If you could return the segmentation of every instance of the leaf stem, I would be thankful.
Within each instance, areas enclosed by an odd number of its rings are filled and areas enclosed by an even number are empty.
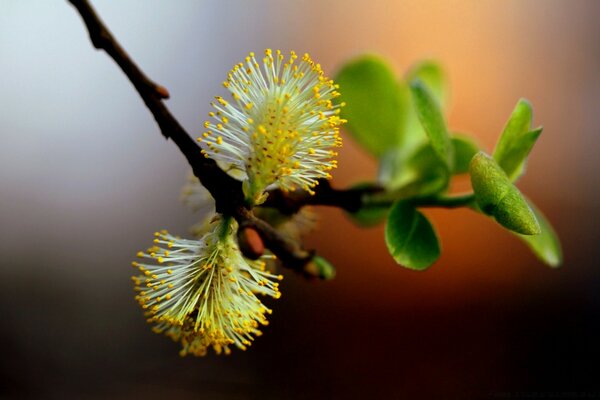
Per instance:
[[[391,205],[398,201],[403,200],[411,201],[416,207],[428,207],[451,208],[458,208],[470,205],[474,200],[475,198],[473,193],[468,193],[451,196],[436,196],[420,197],[404,196],[399,194],[400,192],[389,193],[376,194],[365,198],[363,202],[363,207],[391,207]]]
[[[475,200],[474,193],[466,193],[458,195],[450,196],[439,196],[416,199],[414,203],[419,207],[429,207],[452,208],[457,208],[467,206]]]

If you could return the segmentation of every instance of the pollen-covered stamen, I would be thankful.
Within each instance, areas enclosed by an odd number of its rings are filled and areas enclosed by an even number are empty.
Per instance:
[[[245,172],[241,179],[247,179],[251,199],[257,199],[267,186],[274,184],[284,190],[293,190],[299,187],[310,190],[318,179],[331,177],[328,172],[337,166],[332,159],[337,154],[330,149],[341,146],[339,127],[344,121],[339,116],[339,105],[334,105],[332,100],[339,95],[338,86],[324,76],[321,66],[313,62],[306,53],[300,60],[292,50],[287,60],[278,49],[275,53],[267,49],[260,65],[253,52],[230,71],[224,85],[232,93],[232,103],[218,96],[213,106],[217,112],[208,113],[212,120],[205,123],[206,131],[200,139],[206,156]]]
[[[259,324],[267,325],[266,316],[271,311],[263,306],[257,295],[268,295],[275,298],[280,296],[277,280],[282,279],[266,270],[264,260],[250,261],[243,258],[237,246],[233,223],[220,218],[199,241],[182,239],[163,231],[155,233],[155,245],[144,252],[137,253],[141,260],[132,264],[140,270],[141,275],[133,277],[137,294],[136,299],[145,311],[149,322],[156,324],[153,330],[166,334],[182,343],[184,353],[202,355],[206,353],[206,348],[212,346],[218,353],[222,351],[228,352],[231,344],[243,349],[247,347],[255,336],[260,335]]]

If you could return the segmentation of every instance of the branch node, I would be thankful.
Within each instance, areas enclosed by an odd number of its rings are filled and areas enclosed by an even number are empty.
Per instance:
[[[240,227],[238,231],[238,244],[244,256],[252,260],[256,260],[264,254],[265,248],[264,244],[261,238],[258,233],[253,227],[246,226],[244,227]]]
[[[162,99],[168,99],[170,98],[170,94],[168,90],[164,86],[158,85],[157,85],[155,89],[156,92],[158,96]]]

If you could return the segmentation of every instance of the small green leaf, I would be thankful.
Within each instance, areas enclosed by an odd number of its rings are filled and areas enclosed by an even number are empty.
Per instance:
[[[511,182],[495,160],[483,152],[479,152],[472,159],[469,170],[477,204],[484,213],[494,217],[496,221],[506,228],[524,235],[536,235],[540,233],[540,227],[533,213],[517,188]]]
[[[531,201],[528,203],[533,211],[540,226],[541,232],[539,235],[530,236],[517,234],[531,249],[540,260],[552,267],[559,267],[562,263],[562,251],[560,241],[555,231],[550,223],[540,210],[535,207]]]
[[[393,147],[398,147],[402,141],[404,120],[409,100],[406,91],[401,90],[392,71],[384,61],[374,56],[365,56],[350,62],[343,66],[337,76],[336,81],[340,86],[341,96],[337,99],[345,104],[341,112],[343,118],[348,120],[346,128],[357,142],[377,158]]]
[[[426,86],[420,80],[416,80],[411,83],[411,91],[418,117],[425,131],[436,154],[448,167],[451,171],[453,159],[451,143],[445,121],[438,104]]]
[[[438,158],[430,143],[426,143],[420,147],[409,157],[405,158],[403,153],[399,151],[391,151],[380,159],[380,167],[378,176],[379,182],[389,190],[394,190],[411,184],[411,195],[428,196],[438,193],[447,189],[450,179],[450,174],[445,164]],[[479,150],[477,145],[470,139],[461,135],[451,137],[451,144],[453,148],[454,162],[453,174],[459,174],[468,172],[468,165],[472,158]]]
[[[408,159],[404,159],[399,152],[387,154],[380,161],[379,182],[389,190],[393,190],[405,188],[407,196],[428,196],[445,190],[448,186],[450,176],[446,165],[438,157],[430,144],[426,143],[416,150]]]
[[[440,64],[432,60],[426,60],[418,63],[412,67],[406,75],[406,80],[409,82],[418,79],[424,83],[429,89],[431,93],[440,105],[443,110],[448,100],[448,88],[446,76]]]
[[[535,143],[542,132],[543,128],[539,127],[531,131],[522,134],[518,143],[515,142],[513,147],[508,150],[507,156],[503,158],[503,163],[502,167],[507,173],[512,182],[517,179],[525,172],[526,160]]]
[[[511,181],[515,181],[524,171],[526,159],[542,131],[541,127],[531,130],[532,110],[530,103],[524,99],[520,99],[506,124],[502,134],[499,139],[493,154],[494,158],[506,173]]]
[[[368,204],[353,212],[347,212],[346,214],[352,221],[352,222],[361,227],[372,227],[377,225],[384,221],[387,215],[390,206],[386,206],[374,204]],[[351,186],[351,189],[363,189],[374,186],[374,183],[368,182],[361,182]]]
[[[386,225],[385,232],[385,239],[389,252],[397,263],[405,267],[416,270],[424,270],[435,262],[440,256],[440,247],[439,242],[433,227],[426,217],[416,209],[410,202],[404,201],[399,201],[394,204],[390,211]]]
[[[408,84],[401,82],[400,87],[408,94],[409,102],[403,129],[404,131],[402,146],[402,151],[407,154],[411,154],[422,145],[429,142],[428,137],[423,128],[419,120],[415,106],[415,101],[410,94],[411,93]]]
[[[379,184],[389,189],[396,188],[398,187],[397,183],[402,179],[403,175],[406,175],[408,159],[405,152],[400,149],[394,148],[389,151],[379,158],[379,162],[377,179]]]
[[[403,124],[403,138],[401,146],[405,155],[409,155],[429,140],[419,120],[416,109],[415,100],[411,97],[410,88],[408,82],[418,79],[428,88],[441,107],[442,114],[447,101],[447,94],[448,90],[444,72],[440,66],[432,61],[425,61],[417,64],[411,68],[404,78],[399,80],[398,85],[403,96],[407,99],[407,107],[404,113]]]
[[[378,225],[384,221],[387,215],[389,207],[374,205],[368,205],[363,207],[357,211],[352,213],[347,213],[351,220],[357,225],[361,227],[372,227]]]
[[[479,146],[469,137],[459,134],[454,134],[451,139],[454,151],[454,163],[453,174],[461,174],[469,172],[469,165],[472,158],[479,150]]]
[[[325,259],[319,256],[314,256],[310,262],[304,267],[304,272],[309,275],[313,277],[319,278],[325,280],[330,280],[335,277],[336,273],[335,267]]]

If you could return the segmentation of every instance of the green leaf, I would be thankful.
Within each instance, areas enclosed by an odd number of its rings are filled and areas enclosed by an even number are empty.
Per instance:
[[[343,118],[348,120],[346,127],[356,141],[374,156],[379,157],[391,148],[401,146],[405,114],[408,107],[408,96],[405,90],[401,90],[393,73],[386,63],[376,56],[365,56],[344,65],[337,75],[336,81],[340,86],[341,96],[337,99],[345,104],[341,112]]]
[[[446,76],[440,64],[432,60],[426,60],[418,63],[412,67],[406,75],[406,80],[410,82],[417,79],[425,84],[442,109],[445,107],[448,99],[448,88]]]
[[[514,186],[495,160],[483,152],[479,152],[473,158],[470,164],[471,181],[477,203],[482,212],[495,218],[497,222],[506,228],[524,235],[535,235],[540,233],[540,227],[532,211],[518,189]]]
[[[397,263],[405,267],[416,270],[424,270],[435,262],[440,256],[440,247],[439,242],[433,227],[426,217],[416,209],[410,202],[404,201],[399,201],[392,206],[388,218],[385,229],[385,239],[389,252]]]
[[[407,173],[407,165],[408,161],[405,152],[400,149],[394,148],[383,155],[379,160],[377,179],[379,184],[389,189],[397,188],[404,175]]]
[[[319,278],[325,280],[330,280],[334,278],[336,274],[336,271],[334,266],[324,258],[319,256],[314,256],[310,262],[304,267],[304,272],[309,275],[313,277]]]
[[[372,227],[378,225],[384,221],[387,215],[389,207],[382,206],[376,205],[368,205],[363,207],[357,211],[352,213],[347,213],[351,220],[357,225],[361,227]]]
[[[419,148],[409,157],[405,158],[401,152],[397,151],[389,152],[381,158],[378,178],[380,183],[388,189],[393,190],[410,185],[411,187],[410,194],[418,196],[428,196],[447,190],[450,179],[450,174],[445,164],[439,158],[430,144],[426,143]],[[459,174],[468,172],[469,163],[474,155],[479,151],[478,146],[470,139],[461,135],[451,137],[451,144],[453,148],[454,160],[454,167],[453,174]]]
[[[346,214],[352,221],[352,222],[361,227],[372,227],[377,225],[384,221],[387,215],[390,206],[386,206],[374,204],[368,204],[353,212],[346,212]],[[375,183],[367,182],[361,182],[351,186],[351,189],[362,189],[372,187]]]
[[[450,180],[450,172],[446,164],[441,160],[437,156],[436,152],[430,144],[425,144],[412,156],[406,166],[407,173],[412,173],[413,178],[410,184],[414,195],[423,196],[428,196],[447,190]]]
[[[453,174],[461,174],[469,172],[469,164],[474,155],[479,152],[479,146],[469,137],[459,134],[454,134],[451,139],[453,148],[454,162]]]
[[[416,80],[411,83],[411,91],[418,117],[424,129],[437,156],[447,165],[449,170],[451,170],[453,160],[451,143],[445,121],[438,104],[424,84],[420,80]]]
[[[531,131],[532,111],[530,103],[524,99],[520,99],[506,124],[502,134],[499,139],[493,154],[494,158],[506,173],[511,181],[515,181],[524,171],[526,159],[542,131],[542,126]]]
[[[559,267],[562,263],[563,259],[561,245],[558,236],[550,223],[540,210],[535,207],[531,201],[528,202],[533,211],[540,226],[541,232],[539,235],[531,236],[517,234],[531,249],[540,260],[552,267]]]
[[[427,143],[423,145],[418,149],[407,159],[403,159],[403,154],[398,152],[386,154],[380,161],[379,182],[389,190],[394,190],[410,186],[410,190],[406,191],[408,196],[423,196],[435,194],[446,189],[449,182],[449,172],[446,165],[437,156],[431,145]]]
[[[415,106],[415,101],[412,97],[408,84],[401,82],[400,84],[401,90],[404,90],[407,94],[409,100],[408,109],[406,114],[406,118],[404,122],[404,132],[402,146],[402,151],[406,154],[411,154],[422,145],[429,142],[428,137],[423,128],[419,120]]]
[[[405,155],[410,155],[423,144],[429,140],[419,120],[415,106],[415,101],[411,96],[411,92],[408,82],[418,79],[431,91],[433,97],[439,102],[442,107],[442,112],[446,103],[448,90],[444,73],[439,65],[432,61],[424,61],[412,67],[405,76],[405,79],[398,80],[398,86],[403,98],[407,99],[407,103],[403,113],[402,141],[401,146],[402,150]]]

